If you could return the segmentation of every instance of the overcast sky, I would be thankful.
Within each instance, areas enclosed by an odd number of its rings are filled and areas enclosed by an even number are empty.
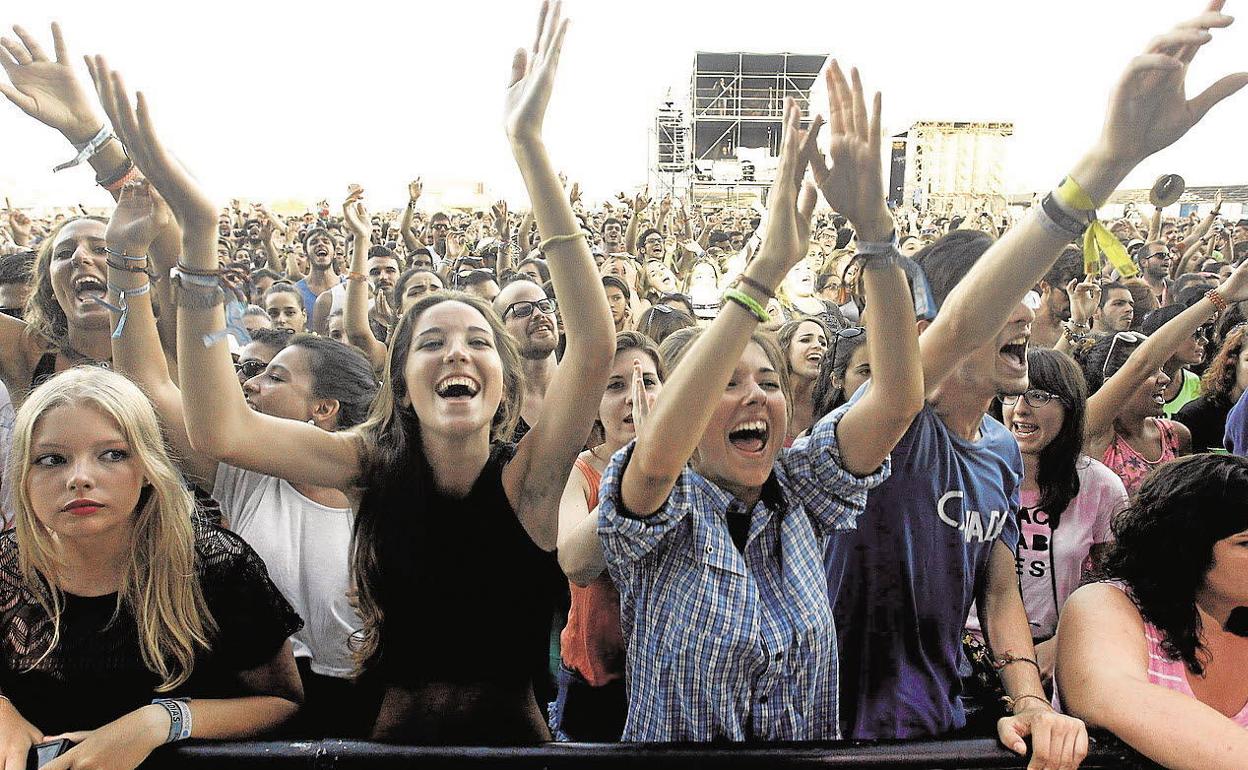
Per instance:
[[[377,207],[405,202],[407,179],[420,174],[430,189],[477,181],[523,208],[526,199],[501,129],[502,96],[513,50],[531,42],[538,3],[507,0],[300,2],[265,0],[178,3],[47,0],[37,3],[6,3],[3,24],[22,23],[51,48],[48,21],[60,20],[84,81],[83,53],[104,53],[134,88],[146,91],[165,140],[217,198],[340,200],[349,181],[363,184]],[[633,0],[627,3],[569,0],[564,12],[572,18],[545,132],[555,163],[597,200],[646,183],[647,141],[655,107],[669,91],[687,91],[695,51],[830,53],[861,68],[867,87],[883,91],[885,129],[894,134],[916,120],[1002,120],[1016,123],[1006,171],[1011,191],[1045,188],[1057,181],[1100,130],[1106,96],[1125,64],[1152,37],[1202,9],[1200,0],[1048,0],[1036,2],[898,0],[879,2]],[[109,201],[83,168],[50,175],[50,167],[74,154],[68,144],[0,98],[0,190],[18,205]],[[1248,120],[1248,92],[1220,106],[1174,148],[1147,161],[1126,183],[1146,187],[1162,172],[1180,172],[1190,185],[1248,184],[1244,138]],[[1188,83],[1198,90],[1225,73],[1248,69],[1247,20],[1218,35],[1194,62]]]

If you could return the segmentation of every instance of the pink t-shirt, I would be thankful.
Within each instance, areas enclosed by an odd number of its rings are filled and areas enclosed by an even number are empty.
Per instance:
[[[1116,431],[1101,460],[1122,479],[1128,492],[1134,494],[1148,474],[1155,468],[1177,457],[1180,441],[1174,427],[1174,421],[1158,418],[1147,418],[1156,422],[1160,432],[1161,451],[1158,460],[1151,460],[1141,454],[1128,444]]]
[[[1024,603],[1034,640],[1049,639],[1056,631],[1059,609],[1078,586],[1092,546],[1111,541],[1110,522],[1126,501],[1127,495],[1122,482],[1113,471],[1092,458],[1081,456],[1075,465],[1080,481],[1080,491],[1060,516],[1057,534],[1052,531],[1048,514],[1034,509],[1039,500],[1039,493],[1021,490],[1018,518],[1020,533],[1016,562]],[[968,629],[981,636],[977,613],[973,607],[966,625]]]

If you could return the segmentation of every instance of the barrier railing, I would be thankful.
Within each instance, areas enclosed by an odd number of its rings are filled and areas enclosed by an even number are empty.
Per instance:
[[[394,770],[398,768],[468,768],[475,770],[618,770],[637,768],[645,770],[748,770],[754,768],[793,770],[849,768],[969,769],[1010,770],[1026,768],[1027,760],[1009,752],[990,739],[954,739],[948,740],[891,742],[854,742],[753,745],[660,744],[546,744],[534,747],[419,747],[348,741],[193,743],[159,749],[142,765],[143,770],[208,770]],[[1109,735],[1095,735],[1083,767],[1089,770],[1155,767]]]

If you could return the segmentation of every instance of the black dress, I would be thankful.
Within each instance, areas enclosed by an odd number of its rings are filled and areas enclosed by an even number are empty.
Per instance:
[[[407,695],[389,693],[375,738],[420,743],[524,743],[542,739],[529,731],[532,713],[519,713],[533,701],[534,661],[548,659],[553,600],[566,583],[554,554],[537,547],[523,527],[506,496],[501,473],[516,451],[512,444],[494,445],[486,465],[466,497],[457,499],[440,493],[427,477],[421,485],[426,506],[418,517],[411,514],[411,500],[395,499],[396,491],[366,494],[360,511],[370,506],[383,518],[376,552],[382,579],[375,591],[384,616],[380,631],[381,655],[368,674],[386,688],[399,688]]]
[[[58,645],[45,657],[54,630],[51,620],[20,576],[16,533],[11,529],[0,534],[0,689],[26,719],[46,734],[95,729],[149,703],[154,698],[226,698],[246,696],[236,675],[271,660],[285,640],[304,623],[269,579],[264,563],[240,537],[197,518],[195,522],[196,575],[218,630],[210,650],[199,653],[190,679],[172,692],[156,693],[160,678],[143,665],[134,616],[123,606],[117,616],[117,594],[86,598],[64,593]]]

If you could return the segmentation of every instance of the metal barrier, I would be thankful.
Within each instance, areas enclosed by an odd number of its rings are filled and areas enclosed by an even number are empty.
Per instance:
[[[228,768],[232,770],[394,770],[401,768],[471,768],[475,770],[618,770],[637,768],[648,770],[743,770],[757,768],[792,770],[840,768],[897,768],[957,770],[976,768],[1007,770],[1026,768],[1027,761],[989,739],[956,739],[925,741],[855,742],[752,745],[744,744],[546,744],[534,747],[419,747],[348,741],[192,743],[159,749],[142,766],[143,770]],[[1155,767],[1111,736],[1098,734],[1082,767],[1091,770]]]

